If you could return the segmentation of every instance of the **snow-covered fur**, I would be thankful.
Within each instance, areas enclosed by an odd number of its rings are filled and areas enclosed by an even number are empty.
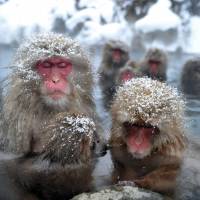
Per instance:
[[[41,134],[42,132],[41,138],[43,145],[40,151],[42,159],[49,160],[49,162],[59,163],[65,165],[69,165],[69,166],[82,164],[89,165],[91,161],[93,155],[95,155],[96,145],[92,148],[94,144],[96,144],[98,139],[96,133],[96,129],[94,121],[90,118],[82,114],[77,114],[73,113],[73,114],[68,113],[60,113],[56,115],[54,119],[47,123],[42,129]]]
[[[112,118],[112,124],[111,141],[122,137],[123,133],[123,122],[137,123],[138,121],[142,121],[148,124],[150,124],[159,128],[160,132],[155,138],[152,151],[156,150],[164,152],[165,150],[168,154],[177,156],[182,154],[182,151],[185,147],[185,140],[183,123],[184,123],[183,119],[185,103],[181,96],[178,93],[176,89],[171,87],[164,83],[144,77],[145,78],[136,78],[126,82],[123,86],[119,87],[118,89],[111,108]]]
[[[88,114],[93,120],[96,116],[95,108],[92,96],[92,86],[93,82],[92,77],[91,66],[87,57],[77,42],[60,34],[50,33],[45,34],[39,34],[24,42],[17,51],[13,64],[14,67],[13,72],[8,78],[8,86],[3,105],[4,123],[2,132],[0,133],[1,149],[5,151],[11,151],[17,153],[27,152],[31,150],[31,144],[38,140],[39,136],[38,131],[44,120],[49,120],[57,113],[64,111],[78,112]],[[55,105],[47,105],[45,99],[41,94],[41,80],[34,68],[36,61],[52,56],[63,56],[67,58],[72,62],[74,69],[70,78],[70,83],[73,90],[73,93],[67,97],[67,104],[63,108],[63,103],[59,102]]]

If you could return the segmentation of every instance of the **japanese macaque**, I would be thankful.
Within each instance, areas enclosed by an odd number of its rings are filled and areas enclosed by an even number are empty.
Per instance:
[[[40,132],[42,145],[40,150],[36,153],[29,153],[19,158],[0,162],[0,199],[9,200],[26,199],[47,199],[49,200],[58,199],[62,200],[71,198],[75,195],[84,192],[90,191],[93,187],[92,182],[93,179],[92,174],[96,160],[96,158],[105,154],[105,149],[100,145],[94,121],[90,118],[82,114],[58,113],[54,119],[46,123]]]
[[[125,83],[125,82],[137,77],[142,76],[141,72],[138,70],[140,70],[138,64],[134,61],[131,60],[127,62],[124,67],[120,69],[116,78],[116,84],[117,86],[122,84]]]
[[[91,68],[88,58],[84,53],[79,44],[71,39],[67,38],[60,34],[49,33],[47,34],[40,34],[28,40],[20,46],[17,52],[13,63],[14,71],[10,76],[6,95],[4,99],[3,111],[4,117],[4,121],[3,130],[0,134],[0,139],[1,143],[0,148],[4,151],[12,152],[16,154],[31,152],[37,152],[41,145],[40,138],[41,136],[39,130],[42,123],[54,118],[55,114],[63,111],[72,112],[80,112],[94,119],[98,126],[96,113],[92,95],[92,86],[93,82]]]
[[[99,83],[101,87],[102,91],[104,107],[107,109],[109,109],[116,87],[115,86],[115,80],[119,70],[123,67],[128,60],[129,58],[129,49],[127,45],[122,42],[118,41],[116,41],[110,40],[105,46],[103,52],[103,58],[100,66],[99,73]]]
[[[198,58],[195,59],[187,61],[183,68],[181,78],[181,86],[184,93],[191,95],[196,95],[200,96],[200,59]]]
[[[143,62],[139,65],[141,65],[141,72],[145,75],[151,78],[156,79],[162,81],[166,81],[166,75],[167,61],[167,57],[165,53],[161,49],[155,48],[151,48],[153,49],[149,49],[145,57]]]
[[[111,153],[114,166],[113,175],[113,183],[120,183],[133,182],[136,186],[144,188],[170,196],[173,195],[176,177],[180,167],[183,153],[187,143],[186,137],[184,136],[183,129],[184,102],[178,94],[176,90],[159,81],[148,78],[135,78],[123,84],[118,90],[111,106],[112,124],[110,143]]]

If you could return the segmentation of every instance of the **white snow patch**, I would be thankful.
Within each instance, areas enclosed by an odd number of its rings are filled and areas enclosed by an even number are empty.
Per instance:
[[[190,38],[189,36],[188,41],[186,45],[185,51],[191,53],[200,53],[200,27],[199,29],[200,23],[200,17],[191,17],[190,20],[189,28],[190,32]]]
[[[172,29],[179,27],[181,24],[181,19],[174,13],[170,10],[171,4],[169,0],[160,0],[150,8],[146,16],[135,23],[135,27],[137,31],[140,31],[144,33],[151,32],[158,30],[164,31],[174,28]]]

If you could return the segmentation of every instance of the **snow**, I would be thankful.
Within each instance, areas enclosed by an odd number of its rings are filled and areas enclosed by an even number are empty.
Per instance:
[[[198,38],[199,34],[198,25],[200,21],[198,17],[189,18],[189,24],[184,24],[182,19],[171,10],[171,4],[169,0],[158,0],[149,10],[146,16],[136,21],[135,25],[127,22],[124,16],[124,12],[119,8],[114,0],[80,0],[78,6],[74,0],[28,0],[10,0],[0,5],[0,34],[1,32],[0,44],[11,44],[14,42],[20,43],[23,38],[26,38],[37,32],[47,32],[52,31],[56,18],[61,18],[64,22],[66,29],[70,35],[83,44],[88,46],[93,45],[102,45],[110,39],[118,39],[130,45],[135,35],[139,34],[142,45],[146,48],[154,47],[163,48],[169,51],[176,51],[180,46],[185,52],[192,53],[200,53],[200,47],[198,44]],[[184,27],[188,28],[190,35],[186,35],[184,32]],[[152,40],[147,34],[155,33]],[[171,34],[170,30],[174,30],[175,32]],[[170,36],[171,40],[166,39]]]
[[[140,119],[147,123],[150,123],[151,125],[160,127],[164,123],[169,124],[173,124],[175,121],[178,125],[181,122],[180,127],[183,122],[183,114],[185,106],[185,103],[181,96],[178,93],[177,89],[171,87],[164,83],[159,82],[159,81],[144,77],[145,78],[138,78],[132,79],[124,83],[124,85],[120,86],[116,94],[112,107],[113,112],[118,109],[119,115],[119,120],[123,119],[122,123],[123,122],[128,120],[127,119],[133,123],[138,119]]]
[[[160,0],[150,8],[146,16],[135,23],[135,27],[137,31],[140,31],[144,33],[151,32],[157,30],[165,31],[171,29],[179,27],[181,24],[181,20],[179,16],[178,16],[170,10],[171,4],[169,0]]]
[[[188,42],[186,48],[185,47],[186,52],[191,53],[200,53],[200,28],[199,30],[200,22],[200,17],[199,17],[193,16],[195,17],[191,17],[190,20],[189,28],[190,32],[190,36],[188,40]]]

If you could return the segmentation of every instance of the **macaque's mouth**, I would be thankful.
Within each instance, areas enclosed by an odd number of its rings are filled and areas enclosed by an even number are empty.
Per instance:
[[[152,142],[155,136],[155,135],[159,133],[159,131],[158,127],[152,126],[151,124],[141,123],[135,123],[133,124],[128,122],[124,122],[123,125],[125,129],[125,137],[126,143],[131,153],[144,154],[144,152],[145,152],[149,151],[152,145]]]
[[[59,99],[65,96],[65,93],[61,91],[56,91],[49,93],[48,96],[55,100]]]

